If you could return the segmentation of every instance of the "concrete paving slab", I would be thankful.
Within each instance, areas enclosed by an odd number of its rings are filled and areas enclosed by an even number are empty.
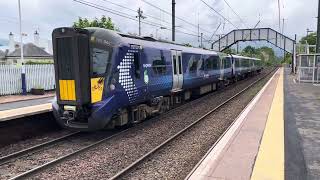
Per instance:
[[[290,69],[286,69],[285,74],[285,123],[285,151],[286,169],[285,173],[286,179],[320,179],[320,108],[320,87],[307,83],[295,83],[293,80],[294,76],[290,74]]]

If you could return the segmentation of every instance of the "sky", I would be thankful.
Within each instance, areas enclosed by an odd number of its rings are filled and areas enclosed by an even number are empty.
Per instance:
[[[142,24],[142,36],[148,36],[153,35],[154,37],[171,40],[171,16],[165,13],[171,11],[171,0],[80,0],[78,1],[94,3],[104,9],[108,8],[117,11],[121,16],[84,5],[73,0],[21,0],[22,22],[22,31],[28,35],[24,39],[25,42],[33,42],[33,34],[36,30],[40,33],[41,41],[46,42],[50,40],[52,31],[55,27],[70,26],[80,17],[84,17],[90,19],[98,18],[104,15],[112,18],[115,25],[124,33],[138,33],[138,23],[136,19],[137,12],[136,11],[139,7],[143,10],[144,20],[147,24]],[[217,39],[216,35],[212,37],[218,26],[217,34],[225,34],[236,28],[252,28],[260,21],[257,27],[269,27],[279,31],[278,10],[278,0],[176,0],[176,24],[177,28],[176,39],[177,43],[190,43],[195,46],[199,46],[197,25],[199,24],[200,30],[203,34],[204,41],[213,40]],[[299,38],[307,33],[305,29],[316,30],[316,21],[318,4],[317,0],[280,0],[280,9],[281,25],[284,17],[284,34],[293,39],[296,33]],[[0,0],[0,39],[8,39],[8,33],[13,32],[17,41],[19,32],[18,0]],[[144,2],[148,2],[164,10],[163,11],[152,6]],[[206,3],[215,10],[213,10],[204,4]],[[129,17],[132,19],[121,17],[123,16]],[[207,43],[204,44],[209,47]]]

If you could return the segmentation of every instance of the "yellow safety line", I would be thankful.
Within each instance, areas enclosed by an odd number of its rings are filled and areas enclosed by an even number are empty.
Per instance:
[[[283,67],[280,71],[280,74],[277,85],[271,108],[269,112],[267,121],[263,136],[256,161],[254,167],[251,178],[253,180],[284,180],[284,168],[285,164],[284,155],[284,102],[284,97],[283,90],[284,92],[283,83]]]

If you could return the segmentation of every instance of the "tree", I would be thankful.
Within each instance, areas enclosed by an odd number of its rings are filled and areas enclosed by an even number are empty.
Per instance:
[[[258,48],[259,55],[256,57],[259,57],[262,61],[263,59],[264,64],[268,66],[272,65],[276,65],[280,63],[280,62],[277,58],[273,49],[269,47],[263,46],[264,47]]]
[[[248,46],[246,47],[242,50],[241,55],[252,57],[254,57],[258,54],[259,54],[257,50],[256,48],[255,50],[255,48],[251,46]]]
[[[284,63],[287,64],[291,64],[292,62],[292,55],[291,54],[286,52],[285,57],[286,58],[283,58],[281,63],[284,64]]]
[[[314,32],[315,33],[311,33],[306,36],[302,37],[299,42],[302,44],[306,44],[306,42],[310,45],[316,45],[317,38],[316,37],[316,33]]]
[[[110,17],[103,16],[99,19],[95,18],[96,19],[92,20],[91,21],[86,18],[82,19],[84,18],[79,17],[78,20],[79,21],[74,22],[73,25],[74,28],[79,28],[94,27],[98,27],[113,30],[119,31],[119,29],[115,27],[115,26]]]
[[[299,44],[306,44],[306,43],[310,45],[316,45],[317,39],[316,33],[314,32],[315,33],[311,33],[306,36],[302,37],[299,42],[301,43]],[[310,53],[315,53],[316,49],[314,48],[310,48]],[[299,52],[304,52],[304,47],[300,46]]]
[[[251,46],[247,46],[242,50],[241,55],[244,56],[253,57],[261,59],[264,63],[264,64],[268,66],[273,65],[279,64],[281,61],[278,60],[273,49],[269,47],[264,46],[260,48],[256,48]]]

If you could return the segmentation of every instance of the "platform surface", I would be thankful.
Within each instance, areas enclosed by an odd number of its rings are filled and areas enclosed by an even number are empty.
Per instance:
[[[46,98],[39,101],[39,99],[35,100],[37,101],[32,101],[32,103],[30,103],[30,100],[18,102],[13,102],[14,104],[18,103],[22,103],[19,107],[19,105],[16,107],[12,106],[12,103],[10,103],[10,105],[4,107],[8,107],[10,109],[0,110],[0,122],[3,121],[7,121],[15,119],[43,113],[52,111],[52,106],[51,102],[52,100],[52,96],[50,99]],[[7,104],[0,104],[2,107]],[[29,106],[28,104],[29,101]]]
[[[225,134],[221,140],[212,148],[198,165],[198,166],[189,178],[193,180],[204,179],[250,179],[254,162],[260,145],[260,141],[263,134],[269,111],[280,74],[278,70],[267,84],[251,102],[235,121],[234,123]]]
[[[51,103],[54,99],[54,97],[50,96],[52,97],[47,97],[32,99],[24,100],[20,101],[8,102],[4,103],[0,103],[0,111],[8,110],[31,106],[44,104]]]
[[[187,179],[257,179],[320,179],[320,87],[309,84],[301,84],[295,83],[293,75],[290,75],[290,69],[280,69],[241,114],[219,142],[213,146],[195,168]]]
[[[284,109],[285,121],[285,152],[286,174],[285,172],[286,179],[313,179],[317,180],[320,179],[320,86],[315,86],[310,83],[294,83],[294,77],[290,75],[290,69],[285,69],[284,89],[285,105]]]

